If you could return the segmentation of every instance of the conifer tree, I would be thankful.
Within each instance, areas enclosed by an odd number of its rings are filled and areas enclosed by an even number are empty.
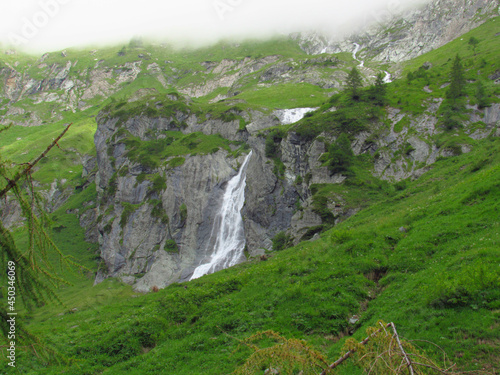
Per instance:
[[[350,167],[352,163],[354,156],[349,139],[346,133],[341,133],[335,142],[330,146],[329,151],[329,161],[328,166],[331,174],[340,173],[345,173],[350,171]]]
[[[362,86],[362,79],[361,75],[359,71],[356,67],[353,67],[347,78],[346,82],[347,86],[347,90],[350,92],[352,99],[357,100],[359,99],[360,89]]]
[[[468,43],[473,49],[474,55],[476,55],[476,50],[478,43],[479,45],[479,40],[476,38],[472,36],[469,40]]]
[[[450,72],[450,76],[451,82],[447,94],[447,98],[455,100],[464,95],[464,90],[466,81],[465,81],[463,65],[460,58],[458,54],[457,54],[453,62],[453,65]]]
[[[476,97],[479,109],[482,109],[489,106],[490,104],[488,98],[483,82],[480,80],[477,81],[476,90]]]
[[[41,306],[49,300],[57,300],[54,288],[57,283],[66,283],[57,274],[49,259],[49,252],[56,253],[62,264],[80,267],[74,262],[64,256],[50,238],[46,230],[48,221],[40,195],[35,192],[31,178],[31,172],[33,168],[62,137],[69,128],[71,123],[36,160],[20,168],[11,162],[0,157],[0,197],[5,203],[13,201],[18,204],[25,219],[28,239],[27,247],[20,248],[9,230],[0,223],[0,269],[12,271],[8,274],[4,271],[0,276],[0,298],[6,292],[2,288],[7,285],[6,280],[7,275],[12,287],[18,297],[18,305],[23,304],[25,308],[29,310],[36,306]],[[15,311],[21,307],[9,302],[8,306],[4,305],[0,306],[0,331],[6,338],[9,331],[7,322],[9,318],[8,311]],[[20,339],[28,340],[32,342],[39,340],[32,335],[19,323],[17,327]],[[7,127],[0,129],[0,133],[9,129]],[[9,200],[6,198],[9,192]]]
[[[384,79],[384,75],[381,71],[379,74],[377,74],[376,80],[374,84],[370,89],[370,96],[376,105],[382,106],[385,105],[386,88],[385,86]]]
[[[465,100],[462,99],[465,95],[465,85],[466,81],[464,75],[464,69],[459,55],[457,54],[454,60],[450,73],[450,79],[451,81],[446,94],[446,99],[443,104],[443,119],[442,123],[445,129],[452,130],[461,126],[462,118],[462,114],[465,109]]]

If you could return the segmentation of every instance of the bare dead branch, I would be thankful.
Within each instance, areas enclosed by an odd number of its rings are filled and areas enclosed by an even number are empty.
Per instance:
[[[356,350],[354,349],[347,352],[335,362],[328,366],[328,368],[333,369],[337,367],[338,366],[352,355]],[[366,345],[366,344],[370,339],[372,337],[381,332],[384,328],[385,327],[383,327],[378,330],[374,332],[369,336],[364,339],[364,340],[359,343],[362,345]],[[326,375],[326,370],[323,370],[320,375]],[[389,322],[386,326],[387,327],[391,326]]]
[[[410,359],[406,353],[401,343],[395,326],[393,322],[389,323],[389,324],[393,330],[395,336],[399,347],[405,359],[408,366],[409,371],[411,375],[414,375],[415,373]]]
[[[383,326],[382,322],[379,322],[379,323],[385,332],[386,334],[387,337],[389,334],[387,331],[385,326]]]
[[[418,339],[415,339],[411,340],[406,340],[411,343],[416,342],[424,342],[432,345],[439,349],[443,354],[443,361],[445,368],[446,366],[447,354],[444,349],[443,349],[438,345],[432,342],[427,340]]]
[[[441,369],[435,366],[427,364],[425,364],[417,362],[413,362],[413,364],[420,366],[421,366],[425,367],[430,368],[441,373],[448,374],[449,374],[449,370],[455,366],[455,364],[450,367],[446,369]]]

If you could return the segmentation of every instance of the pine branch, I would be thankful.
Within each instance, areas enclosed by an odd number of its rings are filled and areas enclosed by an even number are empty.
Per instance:
[[[416,362],[414,362],[414,364],[425,367],[430,368],[438,372],[445,374],[449,374],[449,370],[451,370],[454,366],[455,368],[455,364],[446,369],[441,369],[435,366],[427,364]]]
[[[29,163],[27,167],[22,171],[17,173],[12,180],[7,178],[8,183],[6,187],[0,192],[0,198],[4,197],[14,186],[16,186],[18,181],[23,177],[29,174],[33,167],[50,151],[65,134],[68,130],[72,123],[70,123],[64,130],[47,148],[43,153],[36,158],[33,162]]]
[[[353,349],[347,352],[340,358],[332,364],[328,366],[329,369],[333,369],[340,365],[343,362],[349,358],[352,354],[356,352],[356,351],[357,350]],[[359,343],[362,345],[366,345],[367,342],[374,336],[381,332],[386,328],[384,327],[390,327],[392,323],[388,323],[387,325],[374,332],[369,336],[364,339],[364,340]],[[325,375],[327,374],[327,370],[323,370],[320,375]]]

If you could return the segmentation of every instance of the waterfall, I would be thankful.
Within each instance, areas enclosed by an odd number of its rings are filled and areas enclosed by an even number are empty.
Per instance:
[[[277,116],[281,123],[285,125],[294,123],[302,119],[305,115],[305,114],[316,110],[320,107],[314,108],[299,108],[279,110],[276,110],[272,113]]]
[[[237,175],[229,180],[225,190],[221,207],[215,218],[212,228],[210,238],[208,244],[214,243],[213,250],[206,248],[208,255],[194,271],[190,280],[198,278],[206,274],[230,267],[240,262],[244,257],[243,253],[245,245],[245,240],[243,222],[240,212],[244,204],[244,192],[246,184],[246,169],[252,153],[251,151],[246,157]]]
[[[391,83],[392,81],[391,74],[389,72],[385,71],[384,71],[386,74],[383,80],[384,83]]]
[[[363,60],[359,60],[356,55],[360,48],[360,45],[356,43],[353,43],[355,47],[355,48],[352,54],[354,59],[361,63],[358,66],[360,67],[364,67],[364,62]]]

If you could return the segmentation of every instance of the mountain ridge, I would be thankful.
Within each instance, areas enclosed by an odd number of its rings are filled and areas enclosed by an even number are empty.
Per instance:
[[[365,28],[349,36],[344,36],[340,42],[320,34],[300,35],[295,35],[302,49],[309,54],[352,52],[354,43],[358,43],[365,49],[364,54],[377,61],[398,63],[417,57],[436,48],[440,47],[475,28],[484,22],[489,18],[499,16],[500,4],[497,0],[492,1],[484,0],[465,0],[459,4],[453,0],[434,0],[415,9],[401,11],[388,9],[373,25],[369,23]],[[374,18],[378,18],[375,14]]]

